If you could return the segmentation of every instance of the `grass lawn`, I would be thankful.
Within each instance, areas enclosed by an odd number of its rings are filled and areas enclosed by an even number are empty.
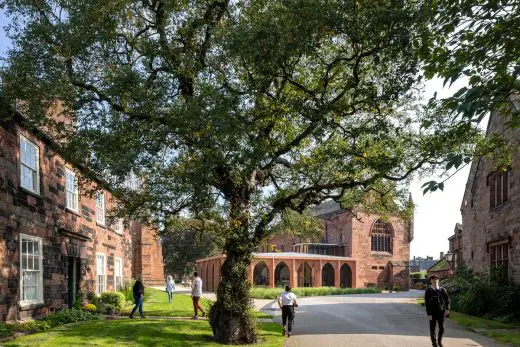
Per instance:
[[[486,329],[485,334],[501,342],[511,344],[515,346],[520,346],[520,329],[518,329],[519,325],[512,323],[505,323],[472,316],[456,312],[450,312],[450,318],[459,324],[469,329]]]
[[[161,316],[184,317],[192,317],[194,313],[191,296],[186,294],[174,294],[171,305],[168,301],[168,297],[167,293],[162,291],[151,288],[146,288],[147,295],[143,304],[143,311],[146,316]],[[209,307],[210,301],[201,297],[200,304],[206,311]],[[123,314],[129,315],[134,305],[128,305],[123,310]]]
[[[375,288],[345,288],[323,287],[312,287],[308,288],[293,288],[292,291],[297,297],[316,296],[338,295],[355,294],[380,293],[381,291]],[[273,288],[257,287],[253,287],[250,292],[251,297],[257,299],[269,299],[274,300],[285,290],[282,288]]]
[[[76,323],[60,326],[49,331],[21,337],[3,344],[3,346],[38,346],[44,347],[67,346],[209,346],[223,346],[211,341],[212,335],[211,329],[207,321],[150,320],[139,320],[121,319],[119,320],[104,320]],[[260,323],[259,328],[260,344],[254,345],[265,347],[281,347],[285,341],[280,332],[280,325],[273,323]]]

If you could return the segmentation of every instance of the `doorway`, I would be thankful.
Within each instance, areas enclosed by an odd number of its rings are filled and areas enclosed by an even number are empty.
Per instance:
[[[72,308],[76,295],[79,291],[80,285],[80,258],[72,257],[68,257],[68,304],[69,308]]]

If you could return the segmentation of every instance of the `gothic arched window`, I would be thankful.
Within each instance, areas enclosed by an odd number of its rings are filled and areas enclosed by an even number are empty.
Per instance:
[[[375,252],[383,252],[392,253],[392,227],[390,223],[386,223],[381,220],[377,220],[372,227],[371,234],[371,250]]]

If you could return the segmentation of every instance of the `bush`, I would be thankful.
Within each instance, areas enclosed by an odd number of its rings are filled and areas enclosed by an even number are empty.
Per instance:
[[[297,297],[314,296],[340,295],[353,294],[381,293],[381,290],[374,288],[345,288],[323,287],[301,287],[297,288],[293,288],[292,291]],[[284,290],[283,288],[273,288],[253,287],[250,292],[251,298],[260,299],[274,299],[278,297]]]
[[[113,315],[116,311],[116,309],[114,305],[108,303],[104,305],[104,313],[108,315]]]
[[[75,298],[72,307],[79,310],[80,309],[82,309],[83,305],[83,303],[86,299],[86,294],[82,292],[78,292],[75,296]]]
[[[499,277],[495,274],[490,275],[473,272],[462,266],[453,278],[442,281],[442,285],[446,288],[451,297],[452,303],[451,308],[455,311],[485,318],[492,319],[499,319],[507,322],[516,321],[520,321],[520,285],[510,282]]]
[[[12,335],[12,331],[6,324],[2,323],[0,323],[0,338],[4,338],[8,337]]]
[[[31,332],[29,333],[41,332],[49,330],[51,328],[51,324],[48,322],[44,320],[32,320],[34,321],[29,321],[27,322],[10,324],[9,329],[13,332]]]
[[[86,297],[89,303],[96,305],[98,304],[99,300],[95,292],[89,291],[91,292],[87,292]]]
[[[427,285],[423,283],[422,283],[418,282],[420,283],[415,283],[413,286],[414,289],[421,290],[425,290],[427,287]]]
[[[125,301],[131,301],[133,304],[134,300],[133,293],[132,289],[134,284],[135,284],[135,280],[126,280],[122,285],[118,291],[119,292],[123,294],[125,298]]]
[[[115,312],[119,313],[125,305],[126,301],[125,295],[120,292],[103,292],[100,297],[99,302],[105,305],[105,309],[106,309],[107,305],[111,305]]]
[[[82,310],[71,309],[62,311],[52,313],[47,316],[42,320],[49,323],[51,327],[55,327],[55,326],[83,321],[97,320],[98,316],[90,312],[84,311]]]
[[[87,304],[82,307],[82,309],[85,311],[89,311],[87,312],[95,313],[96,311],[96,305],[92,304]]]

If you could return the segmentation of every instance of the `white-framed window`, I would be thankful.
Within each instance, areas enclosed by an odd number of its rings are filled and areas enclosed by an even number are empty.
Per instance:
[[[97,281],[96,292],[98,294],[100,294],[106,291],[106,259],[105,254],[101,253],[97,253],[96,256],[96,283]]]
[[[27,305],[43,303],[43,285],[42,256],[42,238],[21,234],[20,235],[20,303],[22,306]]]
[[[96,197],[96,212],[95,210],[96,216],[96,223],[105,226],[105,219],[106,215],[105,208],[105,197],[104,193],[98,193]]]
[[[20,183],[21,187],[39,195],[40,194],[39,181],[39,148],[34,143],[30,142],[26,137],[20,136]]]
[[[122,258],[115,257],[115,261],[114,278],[114,288],[117,292],[122,286],[123,281],[122,262]]]
[[[77,180],[76,176],[74,172],[66,168],[66,207],[69,209],[78,212],[78,187]]]
[[[114,231],[119,234],[123,234],[124,229],[123,220],[124,219],[119,218],[114,221],[113,228]]]

